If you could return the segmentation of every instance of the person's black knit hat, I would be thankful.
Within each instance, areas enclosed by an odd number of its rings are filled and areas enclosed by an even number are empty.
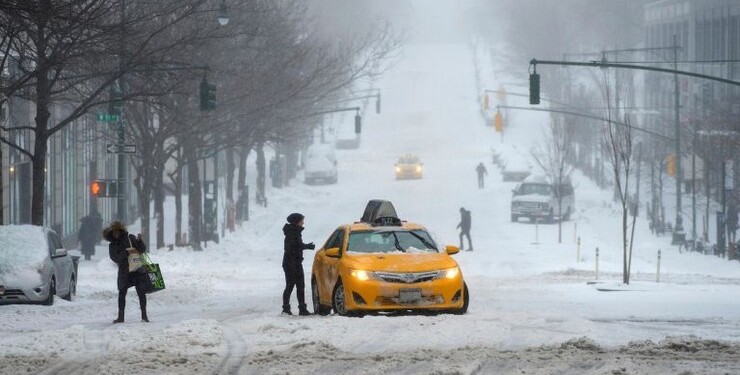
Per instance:
[[[303,215],[299,213],[291,213],[287,218],[286,220],[290,223],[293,224],[297,224],[302,220],[304,219],[304,215]]]

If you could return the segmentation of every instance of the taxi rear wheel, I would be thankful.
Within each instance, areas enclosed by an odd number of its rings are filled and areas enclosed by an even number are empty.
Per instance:
[[[341,316],[347,316],[348,312],[346,308],[346,299],[345,290],[343,284],[341,280],[339,280],[336,285],[332,294],[332,306],[335,312],[336,313]]]
[[[314,312],[316,314],[324,316],[324,315],[328,315],[331,309],[322,305],[320,302],[318,287],[315,278],[312,278],[312,297]]]

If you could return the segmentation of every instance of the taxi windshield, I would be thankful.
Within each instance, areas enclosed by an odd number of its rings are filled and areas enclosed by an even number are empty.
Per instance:
[[[347,252],[365,253],[391,253],[395,252],[414,253],[434,253],[438,252],[436,245],[427,232],[423,230],[408,230],[394,229],[392,230],[380,230],[352,232],[349,237]]]

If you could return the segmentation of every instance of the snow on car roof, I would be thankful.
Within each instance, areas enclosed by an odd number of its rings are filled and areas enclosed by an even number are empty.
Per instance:
[[[413,154],[405,154],[401,156],[400,156],[398,160],[399,163],[416,163],[420,161],[419,157]]]
[[[0,227],[0,273],[7,272],[15,268],[20,267],[36,266],[49,254],[43,227],[30,225],[6,225]]]

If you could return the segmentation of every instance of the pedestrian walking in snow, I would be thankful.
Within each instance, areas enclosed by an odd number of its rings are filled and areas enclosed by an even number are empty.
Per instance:
[[[473,251],[473,247],[470,234],[471,224],[471,212],[462,207],[460,208],[461,220],[457,226],[461,231],[459,235],[460,245],[460,249],[464,251],[463,240],[463,236],[467,236],[469,247],[467,251]]]
[[[284,243],[284,253],[282,265],[285,275],[285,279],[286,285],[283,294],[283,299],[282,314],[288,315],[292,315],[291,309],[289,301],[293,288],[296,288],[296,294],[299,305],[299,315],[310,315],[310,312],[306,309],[305,298],[305,284],[303,267],[302,263],[303,259],[303,250],[308,249],[315,250],[315,246],[313,242],[306,244],[302,242],[302,232],[304,229],[304,215],[297,213],[291,213],[287,218],[288,223],[284,225],[283,230],[285,236]]]
[[[732,202],[728,205],[727,218],[727,224],[729,240],[731,242],[735,242],[736,236],[736,232],[738,228],[738,211],[736,205]]]
[[[483,163],[481,161],[476,168],[477,175],[478,179],[478,188],[480,189],[484,188],[484,178],[487,174],[487,170]]]
[[[109,242],[109,253],[110,259],[116,263],[118,267],[117,279],[118,295],[118,317],[112,323],[124,323],[124,317],[127,291],[131,286],[135,287],[139,300],[141,312],[141,319],[145,322],[149,322],[146,309],[147,303],[146,295],[143,289],[143,278],[148,277],[147,274],[137,271],[130,272],[128,258],[129,254],[142,253],[146,252],[146,247],[140,235],[136,236],[128,233],[124,224],[120,221],[113,221],[108,228],[103,229],[103,237]]]
[[[86,260],[91,260],[91,258],[95,253],[95,246],[99,241],[102,228],[102,219],[97,211],[93,209],[93,211],[88,215],[80,219],[81,224],[78,233],[78,241],[80,245],[80,249]]]

